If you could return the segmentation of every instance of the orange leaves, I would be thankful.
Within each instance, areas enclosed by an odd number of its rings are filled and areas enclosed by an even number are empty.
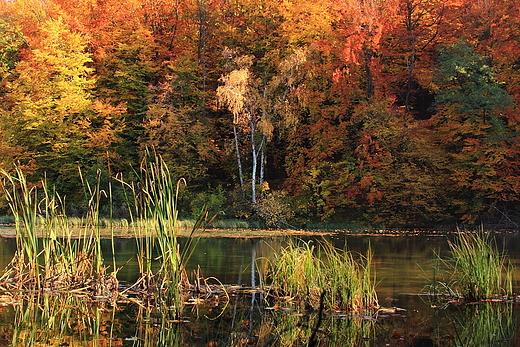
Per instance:
[[[46,159],[50,168],[61,159],[70,165],[85,158],[100,157],[109,150],[113,159],[119,154],[118,170],[137,163],[139,150],[148,145],[158,146],[180,170],[188,170],[193,178],[205,176],[213,144],[221,151],[210,169],[225,186],[233,186],[232,151],[240,150],[252,171],[245,178],[252,181],[254,164],[275,185],[287,184],[303,201],[302,205],[314,206],[320,217],[355,209],[379,218],[419,219],[430,213],[441,219],[452,213],[455,204],[461,215],[478,215],[486,203],[519,200],[520,179],[520,117],[519,106],[502,102],[490,88],[494,86],[520,100],[520,74],[518,69],[520,12],[516,1],[420,0],[238,0],[234,1],[104,0],[20,0],[0,2],[1,15],[12,38],[0,40],[2,127],[11,132],[0,139],[0,162],[11,147],[20,157],[22,150]],[[446,49],[461,36],[472,51]],[[6,142],[10,135],[19,137],[12,144]],[[239,133],[233,145],[233,124]],[[436,49],[443,46],[451,57]],[[6,44],[16,40],[15,50]]]
[[[346,62],[362,63],[364,60],[363,55],[366,50],[378,51],[381,42],[382,36],[386,26],[394,26],[393,20],[398,7],[397,0],[387,0],[383,1],[371,0],[344,0],[338,4],[340,13],[342,14],[343,28],[346,41],[343,52]]]
[[[92,148],[100,154],[102,155],[109,149],[111,145],[117,142],[117,133],[122,130],[123,124],[122,126],[121,117],[127,109],[121,105],[115,107],[108,103],[98,99],[93,102],[93,113],[91,123],[95,123],[85,129],[89,140],[87,146]]]

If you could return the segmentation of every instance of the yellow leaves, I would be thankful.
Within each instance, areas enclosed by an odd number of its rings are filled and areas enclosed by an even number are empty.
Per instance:
[[[118,118],[124,113],[126,109],[123,105],[113,106],[109,103],[98,99],[93,102],[92,108],[94,112],[92,123],[96,123],[96,127],[85,127],[87,136],[89,140],[86,146],[91,148],[95,148],[97,151],[102,152],[107,151],[114,142],[116,142],[116,133],[122,129],[118,125]]]
[[[217,88],[217,98],[219,103],[225,105],[234,116],[233,121],[234,124],[245,124],[249,119],[248,109],[246,109],[248,98],[249,90],[250,72],[248,68],[243,68],[238,70],[234,70],[220,79],[224,84]]]
[[[29,128],[36,128],[41,125],[45,118],[49,119],[87,112],[91,107],[91,96],[89,91],[93,86],[94,81],[89,77],[93,70],[85,65],[92,61],[90,55],[84,52],[86,44],[80,34],[72,33],[61,18],[57,20],[49,19],[42,24],[40,40],[34,40],[33,48],[26,60],[19,62],[16,68],[17,79],[12,81],[10,87],[11,91],[10,96],[16,105],[14,111],[25,116]]]
[[[265,117],[262,117],[258,123],[258,130],[259,130],[270,140],[272,137],[275,129],[272,123],[268,121]]]
[[[327,40],[333,33],[333,23],[337,21],[338,17],[334,10],[334,2],[328,1],[312,1],[306,0],[302,1],[284,0],[280,7],[280,11],[283,15],[285,19],[283,23],[282,28],[287,36],[290,44],[297,44],[303,41],[316,40]]]
[[[286,83],[291,86],[294,84],[297,78],[297,73],[300,68],[307,62],[307,58],[310,50],[306,47],[302,47],[294,50],[294,52],[286,58],[281,61],[279,65],[279,69],[282,74],[286,77]]]

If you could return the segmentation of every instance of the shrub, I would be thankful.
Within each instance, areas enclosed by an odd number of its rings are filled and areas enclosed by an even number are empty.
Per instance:
[[[295,214],[290,202],[290,197],[286,191],[272,191],[260,199],[257,205],[257,209],[260,216],[265,222],[268,227],[280,228],[288,223],[288,222]]]

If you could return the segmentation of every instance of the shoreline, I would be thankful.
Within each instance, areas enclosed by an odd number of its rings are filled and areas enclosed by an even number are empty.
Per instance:
[[[404,236],[442,236],[464,232],[476,232],[476,230],[436,230],[414,229],[386,229],[372,230],[368,229],[360,230],[343,230],[337,229],[333,230],[319,229],[314,230],[294,229],[237,229],[211,228],[204,230],[196,231],[193,237],[213,238],[258,238],[281,237],[294,237],[347,235],[356,236],[387,236],[391,237]],[[101,239],[120,238],[132,238],[139,237],[139,230],[133,230],[132,227],[100,227],[99,231]],[[91,235],[95,232],[95,228],[90,227],[87,231],[84,227],[70,227],[70,235],[63,233],[60,238],[70,237],[76,239]],[[4,225],[0,227],[0,237],[5,238],[16,238],[16,230],[14,226]],[[484,231],[496,234],[517,234],[520,230],[502,229],[490,229]],[[179,227],[176,236],[181,237],[189,237],[191,233],[191,228],[187,228]],[[43,232],[41,232],[39,237],[43,237]]]

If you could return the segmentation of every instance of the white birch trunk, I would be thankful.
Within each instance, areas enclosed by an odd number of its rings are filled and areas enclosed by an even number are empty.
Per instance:
[[[265,153],[266,141],[266,137],[263,133],[262,138],[262,142],[260,152],[260,170],[259,185],[262,186],[264,182],[265,162]]]
[[[254,206],[256,203],[256,179],[258,159],[258,153],[257,151],[255,139],[256,125],[253,114],[251,114],[250,122],[251,132],[251,137],[252,159],[252,181],[251,179],[252,192],[251,201]]]
[[[235,141],[236,152],[237,162],[239,173],[240,186],[242,189],[242,193],[243,191],[244,183],[242,166],[240,153],[239,146],[238,134],[236,124],[233,124],[234,137]]]

